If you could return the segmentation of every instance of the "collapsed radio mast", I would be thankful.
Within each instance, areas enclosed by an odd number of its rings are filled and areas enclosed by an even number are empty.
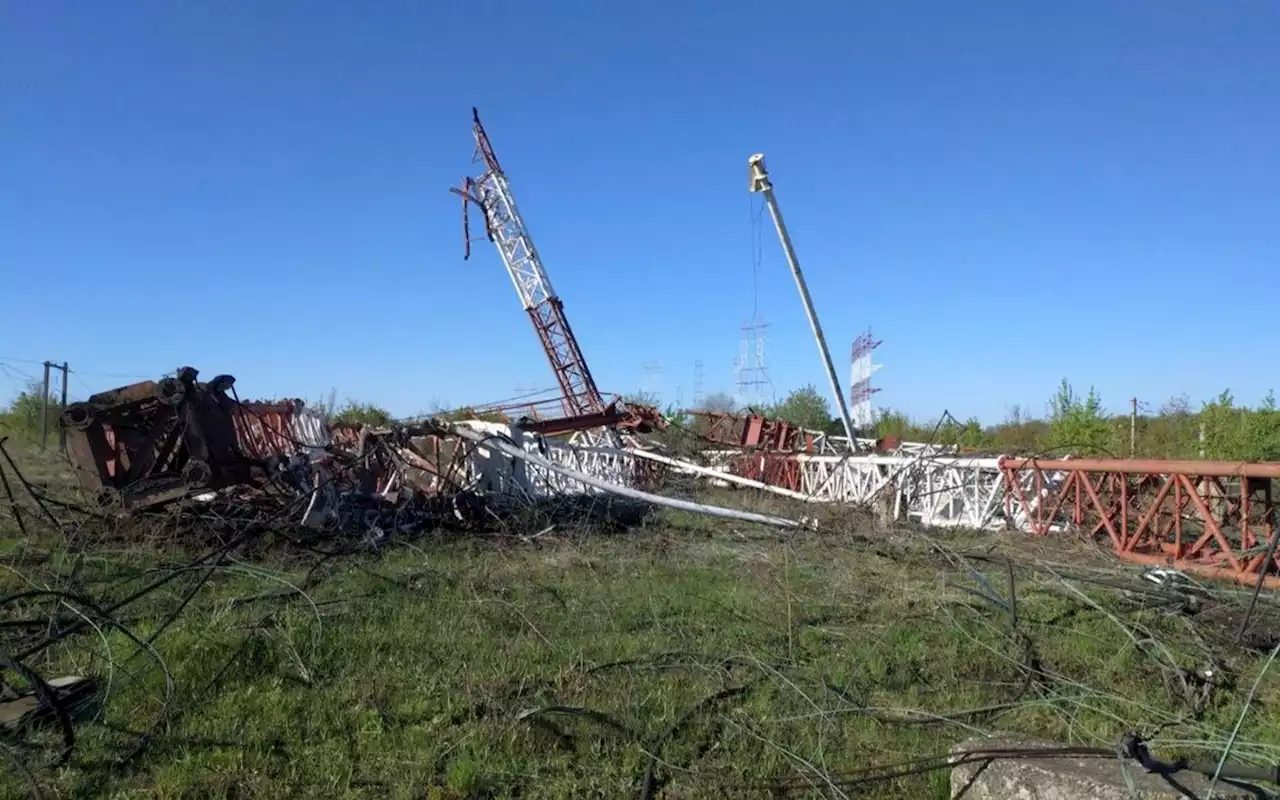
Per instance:
[[[605,414],[607,409],[563,310],[563,304],[554,291],[532,240],[519,213],[507,178],[500,165],[475,108],[473,108],[473,134],[476,145],[473,163],[483,164],[483,173],[477,178],[465,177],[462,187],[451,190],[463,198],[464,235],[467,239],[465,259],[471,254],[467,210],[470,203],[476,204],[482,211],[488,239],[496,244],[522,304],[534,327],[562,392],[562,404],[566,417],[580,417],[593,414]]]

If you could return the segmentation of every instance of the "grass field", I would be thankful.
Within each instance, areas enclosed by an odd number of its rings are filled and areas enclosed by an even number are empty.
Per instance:
[[[268,542],[211,568],[195,567],[115,614],[116,628],[72,602],[62,602],[59,616],[96,621],[27,663],[45,676],[92,673],[106,692],[99,717],[88,711],[66,764],[47,767],[62,742],[55,724],[32,729],[7,749],[26,763],[45,797],[774,797],[778,796],[947,797],[946,770],[875,781],[868,769],[936,754],[981,731],[1016,731],[1081,744],[1110,746],[1128,729],[1152,736],[1161,753],[1217,757],[1265,660],[1269,617],[1254,628],[1251,649],[1230,644],[1246,593],[1218,586],[1197,615],[1182,614],[1166,597],[1127,595],[1095,580],[1143,582],[1085,543],[1007,535],[874,529],[868,518],[827,514],[819,533],[791,534],[677,513],[654,514],[633,528],[606,533],[567,523],[541,536],[426,537],[385,544],[378,552],[326,556]],[[71,585],[92,598],[118,598],[202,552],[197,543],[22,539],[6,519],[6,554],[0,574],[5,593]],[[1280,761],[1280,691],[1264,678],[1233,746],[1233,761]],[[4,604],[3,620],[46,619],[55,608],[46,597]],[[795,509],[739,495],[713,494],[710,499],[794,514]],[[30,782],[14,768],[1,785],[6,797],[30,794]],[[10,654],[32,631],[5,627]],[[148,650],[139,645],[173,617]],[[1212,669],[1211,689],[1197,677]]]

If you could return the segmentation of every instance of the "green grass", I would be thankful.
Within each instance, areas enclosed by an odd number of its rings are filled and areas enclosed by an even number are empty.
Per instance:
[[[35,772],[47,797],[635,797],[648,783],[659,797],[768,797],[779,782],[830,794],[839,774],[941,752],[978,731],[1018,731],[1076,743],[1109,745],[1127,730],[1160,731],[1165,752],[1217,752],[1242,707],[1244,690],[1223,688],[1194,719],[1173,669],[1161,669],[1160,658],[1194,671],[1212,654],[1217,671],[1247,689],[1260,666],[1258,655],[1211,641],[1184,617],[1137,606],[1117,593],[1078,584],[1099,607],[1088,605],[1044,569],[1017,572],[1018,632],[1008,612],[964,589],[1008,596],[1008,574],[1003,564],[954,559],[957,550],[1008,553],[1020,563],[1115,571],[1117,565],[1080,544],[990,534],[873,532],[864,520],[825,518],[824,532],[782,536],[758,527],[666,513],[624,534],[543,536],[535,542],[427,537],[374,554],[327,559],[275,552],[218,569],[154,646],[175,680],[165,719],[138,758],[119,762],[164,711],[165,681],[155,661],[118,629],[87,630],[32,663],[45,676],[92,673],[110,689],[101,719],[85,721],[69,764]],[[3,591],[64,583],[72,571],[83,590],[100,597],[153,578],[147,569],[183,562],[191,553],[104,540],[77,558],[62,550],[36,564],[17,537],[9,539]],[[1252,759],[1280,758],[1280,694],[1269,679],[1260,688],[1235,752]],[[121,612],[121,622],[144,640],[204,574],[196,570]],[[943,771],[839,790],[851,797],[947,797],[947,774]],[[54,731],[40,729],[24,739],[30,756],[54,754]],[[47,615],[50,604],[5,607],[6,618]],[[1007,704],[1012,706],[946,721],[920,717]],[[12,772],[0,786],[5,796],[23,796],[27,784]],[[1027,642],[1047,678],[1026,680]]]

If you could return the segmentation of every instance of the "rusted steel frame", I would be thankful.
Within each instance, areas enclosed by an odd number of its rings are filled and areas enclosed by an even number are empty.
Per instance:
[[[1031,467],[1035,484],[1034,492],[1035,502],[1031,502],[1018,479],[1018,473],[1023,470],[1012,469],[1002,462],[1000,470],[1004,478],[1006,490],[1005,497],[1006,519],[1012,519],[1014,515],[1013,505],[1014,499],[1020,504],[1027,516],[1028,531],[1034,535],[1047,535],[1050,531],[1053,519],[1062,502],[1061,495],[1057,495],[1052,514],[1047,515],[1043,513],[1046,498],[1043,489],[1043,468],[1039,466]]]
[[[1039,461],[1028,459],[1004,459],[1001,463],[1007,489],[1006,508],[1010,510],[1014,497],[1027,509],[1027,526],[1034,534],[1047,534],[1059,514],[1064,512],[1073,524],[1093,536],[1105,530],[1118,555],[1130,560],[1188,568],[1211,577],[1231,576],[1249,584],[1264,567],[1265,556],[1245,554],[1260,542],[1249,526],[1259,524],[1251,515],[1258,511],[1262,520],[1274,520],[1275,510],[1269,498],[1270,481],[1257,478],[1256,473],[1266,473],[1271,465],[1254,464],[1223,466],[1208,461],[1209,476],[1186,471],[1185,466],[1199,462],[1154,462],[1139,460],[1117,462],[1138,467],[1175,464],[1168,472],[1126,473],[1114,469],[1116,462],[1109,462],[1106,469],[1094,471],[1096,460]],[[1189,546],[1183,539],[1183,518],[1192,511],[1204,530]],[[1062,482],[1052,492],[1043,492],[1045,472],[1066,473]],[[1034,508],[1028,501],[1021,478],[1030,472],[1038,500]],[[1222,478],[1239,476],[1239,500],[1233,500]],[[1223,526],[1235,522],[1242,535],[1239,544],[1233,543]],[[1256,490],[1269,493],[1261,504],[1251,504],[1251,496]],[[1169,525],[1161,525],[1161,517],[1168,516]]]
[[[458,490],[465,488],[464,481],[458,478],[465,478],[467,473],[466,458],[469,450],[460,439],[443,437],[435,433],[427,435],[412,437],[402,451],[411,453],[418,459],[415,465],[436,477],[439,485],[431,489],[423,487],[427,493],[438,493],[444,488],[443,484],[448,484],[451,489]]]
[[[796,492],[800,491],[802,481],[800,464],[792,454],[771,453],[762,451],[756,451],[742,454],[731,461],[730,469],[735,475]]]
[[[570,416],[557,416],[545,414],[545,408],[553,404],[560,407],[564,398],[525,403],[491,406],[481,406],[470,409],[477,417],[493,415],[527,432],[545,435],[556,435],[600,427],[617,427],[648,432],[652,430],[666,430],[667,420],[657,408],[647,405],[621,402],[621,398],[616,397],[600,411]]]
[[[1280,479],[1280,462],[1244,462],[1137,459],[1048,459],[1005,457],[1001,459],[1001,467],[1018,470],[1041,468],[1049,471],[1076,470],[1089,472],[1163,474],[1178,473],[1191,476],[1210,477],[1247,477]]]
[[[217,489],[249,480],[249,469],[236,438],[231,418],[233,403],[224,393],[235,380],[229,376],[220,376],[208,383],[198,383],[196,370],[185,366],[173,377],[156,382],[146,381],[93,395],[86,402],[73,404],[64,412],[61,422],[67,434],[68,452],[80,476],[97,494],[97,502],[124,512],[173,500],[193,490]]]
[[[619,423],[620,427],[631,429],[644,433],[656,430],[664,431],[668,429],[668,423],[666,418],[659,409],[653,406],[633,403],[625,403],[626,409],[625,418]]]
[[[1153,543],[1158,544],[1160,539],[1166,538],[1160,532],[1158,526],[1158,516],[1160,510],[1173,487],[1179,485],[1174,476],[1170,475],[1162,481],[1150,506],[1139,519],[1136,527],[1132,534],[1127,534],[1127,516],[1124,525],[1126,531],[1120,552],[1134,552],[1144,532],[1150,529],[1153,535],[1149,537]],[[1179,511],[1175,503],[1175,514]],[[1176,546],[1180,547],[1180,540]],[[1177,557],[1181,557],[1180,550]]]
[[[546,352],[556,356],[550,361],[558,383],[563,393],[565,416],[576,416],[603,411],[603,401],[595,385],[588,366],[563,310],[563,305],[558,297],[551,297],[527,310]]]
[[[699,435],[705,440],[714,443],[737,447],[745,447],[748,439],[747,421],[737,416],[721,412],[703,411],[695,410],[688,412],[693,418],[699,429]]]
[[[1115,549],[1119,550],[1122,545],[1122,541],[1113,523],[1113,513],[1109,514],[1088,474],[1084,472],[1074,472],[1073,476],[1076,484],[1076,507],[1077,525],[1083,525],[1085,509],[1079,492],[1082,486],[1097,513],[1109,536]],[[1105,475],[1100,477],[1099,484],[1105,479]],[[1122,514],[1128,509],[1121,509]]]
[[[623,407],[616,401],[600,412],[564,418],[539,420],[522,420],[515,425],[523,431],[545,435],[554,435],[595,428],[613,426],[638,430],[645,432],[656,429],[661,430],[666,428],[666,422],[661,413],[655,407],[636,404],[628,404]]]
[[[536,421],[552,418],[563,411],[563,398],[551,398],[540,400],[494,405],[484,405],[469,407],[465,409],[478,418],[491,415],[500,417],[504,421],[513,422],[524,416]]]
[[[264,459],[274,456],[295,454],[298,449],[290,432],[290,420],[294,412],[292,406],[272,404],[244,403],[236,408],[233,414],[233,422],[242,451],[251,458]]]
[[[1256,571],[1240,571],[1209,565],[1201,562],[1148,554],[1122,551],[1117,553],[1118,557],[1124,560],[1145,565],[1171,568],[1212,579],[1229,580],[1245,586],[1252,586],[1256,584],[1258,576]],[[1280,576],[1268,575],[1261,580],[1263,587],[1270,590],[1280,589]]]
[[[516,423],[516,427],[527,432],[545,435],[554,435],[617,424],[627,418],[616,406],[611,406],[603,411],[571,417],[533,421],[523,421]]]
[[[1234,552],[1230,543],[1226,538],[1208,506],[1204,502],[1199,493],[1186,475],[1179,473],[1178,478],[1183,484],[1189,495],[1190,499],[1200,513],[1201,519],[1206,529],[1206,534],[1201,536],[1190,552],[1195,553],[1200,551],[1207,543],[1210,535],[1218,544],[1220,549],[1218,554],[1226,557],[1234,570],[1238,572],[1242,571],[1241,565]]]
[[[338,423],[330,423],[329,431],[332,444],[337,450],[352,451],[358,446],[360,427],[356,426]]]
[[[757,448],[781,452],[814,452],[816,448],[816,433],[782,420],[771,419],[757,414],[735,415],[721,412],[691,411],[691,415],[706,422],[707,426],[703,438],[716,443],[748,448]]]
[[[182,437],[183,428],[176,412],[168,408],[160,408],[150,423],[150,429],[142,433],[143,440],[139,446],[127,448],[136,456],[129,465],[127,470],[121,481],[126,486],[151,473],[155,467],[162,469],[173,454]]]

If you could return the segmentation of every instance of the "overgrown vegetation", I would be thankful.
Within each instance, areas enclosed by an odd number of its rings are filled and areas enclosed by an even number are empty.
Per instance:
[[[60,399],[55,393],[50,392],[46,403],[42,402],[43,383],[35,380],[16,396],[0,413],[0,436],[15,435],[27,438],[34,437],[40,431],[42,409],[47,408],[46,425],[49,432],[56,434],[60,409]]]
[[[506,535],[385,540],[380,553],[328,543],[284,549],[270,536],[213,569],[191,568],[195,548],[22,536],[0,512],[0,595],[27,597],[0,610],[5,636],[42,635],[78,607],[31,587],[76,587],[77,597],[119,597],[175,569],[179,578],[128,607],[113,626],[96,623],[30,663],[42,676],[93,675],[106,689],[100,715],[79,720],[73,758],[65,767],[35,770],[44,797],[233,797],[282,794],[347,798],[770,797],[816,794],[838,797],[949,797],[945,769],[882,779],[873,768],[938,754],[978,732],[1013,731],[1075,744],[1109,747],[1127,730],[1149,734],[1159,755],[1216,758],[1240,718],[1232,761],[1280,762],[1280,683],[1264,678],[1250,704],[1240,688],[1265,675],[1265,650],[1280,644],[1280,622],[1266,602],[1241,645],[1233,640],[1248,600],[1246,590],[1212,586],[1189,599],[1158,589],[1075,538],[880,529],[848,509],[825,508],[819,534],[790,534],[676,512],[656,514],[624,533],[567,521],[508,526]],[[1042,436],[1088,437],[1105,430],[1100,402],[1062,386]],[[1220,418],[1221,447],[1239,446],[1264,429],[1232,407],[1229,395],[1191,417]],[[697,491],[697,499],[793,517],[815,511],[745,493]],[[19,754],[57,752],[58,732],[54,725],[23,738]],[[0,796],[20,796],[28,788],[23,774],[0,774]],[[987,435],[980,427],[947,422],[937,434]],[[798,413],[819,405],[805,392],[789,407]]]
[[[46,796],[240,797],[287,793],[295,796],[477,798],[776,796],[948,798],[946,770],[878,780],[867,769],[945,752],[953,743],[986,730],[1012,730],[1078,744],[1109,746],[1127,729],[1158,734],[1151,744],[1160,754],[1216,755],[1244,707],[1243,692],[1261,669],[1257,652],[1226,645],[1238,617],[1221,616],[1218,630],[1155,597],[1143,602],[1090,582],[1124,578],[1111,562],[1066,539],[1050,549],[1030,538],[880,531],[873,539],[858,517],[828,519],[825,534],[779,536],[761,529],[670,512],[623,536],[589,535],[569,525],[537,538],[405,541],[380,554],[316,555],[271,553],[229,563],[208,575],[198,570],[129,608],[128,625],[144,636],[194,589],[183,613],[153,645],[177,687],[162,707],[164,675],[120,629],[88,630],[38,664],[44,675],[92,674],[111,687],[100,719],[81,721],[72,762],[36,776]],[[186,562],[192,554],[132,547],[78,562],[76,580],[88,594]],[[1234,746],[1234,760],[1266,762],[1280,758],[1280,683],[1264,680]],[[7,593],[67,577],[37,545],[14,540],[3,556],[0,589]],[[1187,682],[1208,663],[1216,676],[1211,692]],[[10,797],[26,790],[22,776],[9,772],[0,790]],[[134,754],[139,731],[179,708]],[[38,613],[38,606],[10,609],[17,619]]]
[[[960,421],[948,416],[933,420],[917,420],[890,409],[880,411],[874,429],[861,432],[867,436],[958,445],[969,450],[1029,454],[1066,454],[1126,457],[1132,452],[1135,457],[1264,461],[1280,460],[1280,411],[1272,392],[1255,408],[1237,405],[1231,393],[1225,390],[1195,411],[1186,395],[1172,398],[1155,411],[1140,411],[1133,420],[1128,414],[1107,414],[1101,396],[1091,387],[1082,397],[1064,377],[1056,393],[1048,401],[1046,418],[1036,418],[1018,406],[1011,407],[1002,422],[984,426],[976,417]],[[825,396],[811,384],[790,392],[781,402],[753,410],[800,426],[839,435],[844,433]],[[34,436],[40,428],[41,386],[37,383],[25,388],[0,414],[0,435]],[[333,421],[345,424],[389,425],[395,417],[375,403],[350,399],[336,409],[327,409]],[[727,394],[717,393],[707,396],[703,409],[728,412],[741,411]],[[476,411],[465,408],[433,409],[432,413],[450,419],[476,418]],[[687,428],[691,419],[673,405],[664,411],[677,431]],[[51,395],[47,422],[50,433],[57,431],[59,399]],[[656,405],[656,396],[636,392],[623,398],[628,402]],[[500,415],[487,414],[480,418],[500,422]]]
[[[1224,391],[1193,412],[1190,400],[1184,396],[1171,399],[1156,412],[1140,411],[1136,416],[1106,413],[1101,396],[1091,387],[1083,396],[1064,378],[1055,394],[1048,401],[1046,418],[1036,418],[1014,405],[1001,423],[984,426],[976,417],[961,421],[947,415],[940,419],[920,421],[893,410],[882,410],[872,430],[861,432],[871,437],[958,445],[969,450],[1029,454],[1067,454],[1122,457],[1134,457],[1263,461],[1280,460],[1280,411],[1271,392],[1255,409],[1237,405],[1229,391]],[[835,434],[843,433],[841,422],[834,417],[826,398],[811,385],[792,391],[783,401],[756,411],[804,427]]]
[[[385,409],[372,403],[349,399],[331,415],[331,421],[344,425],[359,426],[357,425],[383,426],[391,424],[395,418]]]

